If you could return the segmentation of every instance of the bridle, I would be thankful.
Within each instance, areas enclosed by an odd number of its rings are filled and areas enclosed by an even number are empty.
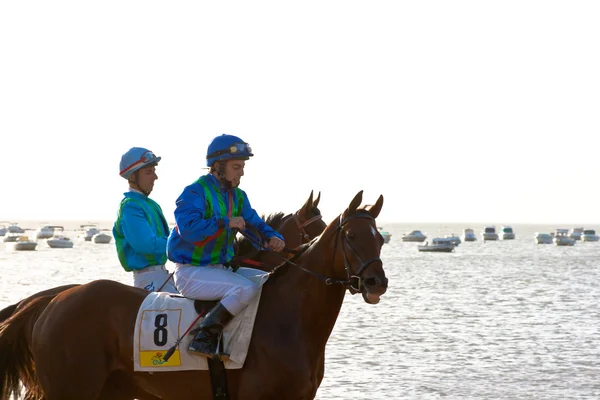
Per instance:
[[[306,243],[310,241],[310,236],[306,230],[305,228],[314,222],[322,219],[322,216],[320,214],[316,215],[309,219],[304,222],[301,222],[298,214],[298,210],[295,213],[291,215],[298,228],[301,232],[302,238],[304,243],[305,242]]]
[[[342,246],[347,246],[352,252],[361,264],[360,268],[353,274],[351,272],[349,259],[346,251],[342,247],[342,253],[344,257],[344,261],[347,277],[347,281],[343,282],[349,287],[351,294],[356,294],[362,290],[362,279],[360,275],[367,267],[373,263],[381,260],[379,256],[363,261],[356,249],[351,244],[346,234],[342,228],[346,223],[355,218],[363,218],[375,221],[375,219],[369,214],[365,212],[359,212],[344,219],[342,219],[342,215],[340,215],[340,221],[337,229],[334,250],[334,254],[332,264],[334,264],[335,258],[337,251],[338,240],[337,238],[340,234],[342,238]],[[352,283],[356,280],[356,286]]]

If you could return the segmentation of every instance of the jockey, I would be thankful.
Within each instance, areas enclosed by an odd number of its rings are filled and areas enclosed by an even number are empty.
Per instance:
[[[210,172],[185,188],[177,200],[175,212],[176,226],[171,232],[167,247],[168,258],[176,264],[174,277],[176,286],[182,295],[189,298],[201,300],[209,300],[220,299],[216,306],[210,310],[199,325],[199,331],[190,344],[189,351],[212,358],[217,352],[218,340],[224,326],[236,315],[241,312],[258,293],[259,287],[251,281],[232,271],[228,266],[234,255],[233,243],[236,229],[244,231],[247,223],[252,226],[268,239],[268,246],[274,251],[282,251],[285,245],[283,238],[280,234],[269,227],[251,206],[246,193],[238,187],[244,172],[245,161],[253,156],[249,145],[236,136],[223,134],[214,138],[208,147],[206,159]]]
[[[124,193],[124,197],[120,204],[116,220],[113,227],[113,235],[115,239],[119,261],[125,270],[133,273],[134,286],[153,292],[159,289],[164,292],[178,293],[165,266],[167,260],[166,251],[169,228],[160,206],[154,201],[148,197],[153,189],[154,183],[158,178],[155,171],[155,167],[161,159],[145,148],[133,147],[122,156],[120,164],[120,176],[127,180],[129,185],[129,191]]]

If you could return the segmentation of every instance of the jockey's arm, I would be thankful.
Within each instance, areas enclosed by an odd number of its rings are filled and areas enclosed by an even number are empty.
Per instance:
[[[175,218],[179,234],[184,240],[192,243],[200,241],[216,233],[219,228],[223,228],[229,226],[229,221],[227,217],[219,218],[215,217],[205,218],[206,210],[206,200],[203,192],[196,191],[191,187],[187,187],[176,201]]]

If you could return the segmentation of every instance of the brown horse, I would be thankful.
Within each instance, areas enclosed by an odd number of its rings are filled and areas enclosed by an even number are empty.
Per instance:
[[[33,400],[40,396],[34,370],[25,368],[26,363],[22,357],[31,357],[28,349],[34,324],[43,309],[42,305],[50,302],[55,296],[64,291],[80,285],[72,284],[48,289],[33,295],[0,311],[0,357],[0,399],[8,399],[11,393],[18,397],[19,386],[19,377],[27,390],[24,398]],[[283,235],[289,248],[294,248],[308,242],[319,235],[325,229],[326,225],[322,220],[318,207],[320,196],[313,200],[313,192],[299,210],[291,214],[276,213],[270,215],[265,219],[268,224]],[[252,246],[250,242],[242,239],[239,244],[239,251],[235,252],[239,259],[248,259],[259,262],[264,266],[269,266],[273,267],[281,263],[281,258],[271,252],[259,251]],[[118,376],[106,385],[108,393],[133,393],[132,386]],[[23,310],[19,316],[5,324],[1,324],[16,313]],[[117,395],[113,398],[133,399],[134,393],[128,397]],[[154,396],[144,396],[138,393],[139,398],[158,399]]]
[[[375,220],[384,204],[382,195],[374,205],[359,210],[363,192],[359,192],[340,216],[330,223],[320,237],[304,247],[304,251],[295,260],[279,268],[264,285],[250,348],[243,369],[227,371],[232,399],[312,399],[318,386],[316,374],[323,359],[326,344],[339,313],[346,289],[356,293],[360,292],[367,303],[376,304],[388,286],[380,257],[383,239],[377,230]],[[102,280],[72,288],[47,301],[42,297],[21,311],[36,313],[38,308],[43,309],[33,329],[31,340],[31,351],[46,400],[127,399],[132,397],[117,397],[107,391],[107,383],[122,382],[135,382],[137,390],[164,399],[210,399],[212,395],[208,371],[193,371],[150,373],[133,372],[132,353],[134,324],[138,309],[147,294],[142,290],[111,281]]]

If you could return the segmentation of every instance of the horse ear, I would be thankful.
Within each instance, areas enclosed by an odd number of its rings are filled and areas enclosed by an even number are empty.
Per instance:
[[[370,206],[367,210],[372,216],[373,218],[377,218],[381,210],[383,203],[383,195],[380,195],[380,196],[374,205]]]
[[[313,207],[318,207],[318,205],[320,201],[320,190],[319,193],[317,197],[313,202]]]
[[[305,203],[301,208],[299,211],[299,214],[304,215],[309,215],[309,214],[312,209],[313,205],[313,191],[311,191],[310,195],[306,202]]]
[[[347,215],[349,215],[353,214],[360,205],[362,201],[363,190],[360,190],[351,202],[347,210]]]

